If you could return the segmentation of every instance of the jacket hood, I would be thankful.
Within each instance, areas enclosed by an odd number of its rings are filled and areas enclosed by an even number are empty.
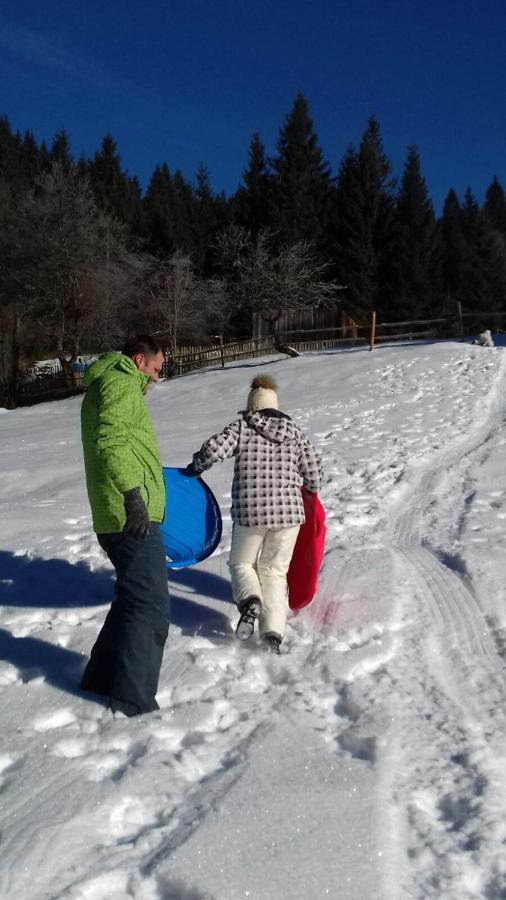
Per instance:
[[[83,380],[84,387],[87,388],[96,380],[108,372],[117,371],[133,377],[137,377],[140,381],[142,391],[145,393],[150,381],[150,377],[139,371],[132,359],[121,353],[110,352],[101,355],[101,356],[89,366],[84,375]]]
[[[301,433],[299,427],[289,416],[274,409],[270,410],[268,409],[256,410],[250,409],[242,412],[242,415],[247,424],[263,437],[274,443],[282,443],[300,439]]]

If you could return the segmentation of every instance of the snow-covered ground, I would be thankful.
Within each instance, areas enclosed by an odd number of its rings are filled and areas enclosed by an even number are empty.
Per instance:
[[[202,440],[231,420],[244,404],[251,377],[267,370],[278,380],[281,405],[311,434],[323,457],[327,479],[321,496],[328,515],[328,540],[318,596],[310,608],[291,617],[283,656],[268,655],[255,640],[245,647],[236,641],[227,567],[231,462],[214,468],[207,477],[223,508],[223,543],[210,560],[171,577],[173,618],[158,695],[161,711],[143,718],[115,720],[109,710],[78,691],[79,676],[112,594],[111,570],[92,533],[83,477],[79,432],[80,398],[0,414],[0,736],[0,897],[24,900],[274,900],[370,900],[506,898],[506,730],[505,726],[506,590],[506,351],[447,342],[257,361],[188,375],[154,387],[148,396],[166,465],[185,465]]]

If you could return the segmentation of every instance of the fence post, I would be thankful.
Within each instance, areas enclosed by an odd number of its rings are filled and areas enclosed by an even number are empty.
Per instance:
[[[463,341],[465,340],[463,320],[461,302],[457,300],[457,311],[458,315],[459,327],[461,339]]]
[[[220,337],[220,343],[221,361],[221,365],[223,369],[225,366],[224,346],[224,342],[223,335],[221,332]]]
[[[376,321],[376,311],[372,309],[371,314],[370,340],[370,345],[369,349],[371,352],[374,348],[375,339]]]
[[[172,356],[167,347],[164,352],[164,377],[168,379],[172,378],[175,373],[176,364],[174,356]]]

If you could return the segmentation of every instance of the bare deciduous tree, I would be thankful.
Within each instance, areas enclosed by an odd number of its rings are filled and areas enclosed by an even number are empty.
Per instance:
[[[141,258],[128,250],[125,229],[97,209],[87,183],[74,169],[56,164],[39,180],[35,189],[14,200],[5,185],[0,184],[0,379],[3,383],[4,402],[15,406],[20,358],[26,346],[44,349],[59,357],[67,384],[72,385],[75,380],[73,364],[84,345],[98,349],[122,336],[130,297],[139,280],[143,267]]]
[[[268,230],[261,230],[255,240],[248,239],[247,232],[236,228],[220,236],[220,246],[230,280],[230,288],[240,306],[252,314],[259,313],[266,323],[278,349],[285,351],[289,349],[281,343],[277,325],[285,310],[314,308],[334,299],[341,287],[325,279],[328,265],[317,260],[311,242],[301,241],[291,245],[283,245],[273,252],[272,246],[274,234]]]
[[[171,353],[176,350],[180,329],[199,314],[199,284],[194,274],[190,258],[177,250],[169,259],[153,260],[148,276],[148,303],[150,311],[156,323],[156,330],[167,333],[169,341],[168,346]]]
[[[73,363],[80,352],[83,337],[88,327],[96,322],[100,307],[107,298],[109,283],[106,273],[111,259],[107,249],[110,230],[98,211],[89,186],[73,169],[65,170],[60,164],[54,164],[51,171],[42,176],[32,200],[33,210],[34,239],[43,246],[43,262],[38,269],[38,323],[42,332],[51,338],[68,383],[73,384]]]
[[[36,274],[37,295],[37,325],[56,352],[68,384],[74,384],[74,363],[84,343],[98,348],[118,333],[117,312],[128,301],[128,286],[135,267],[133,255],[126,250],[124,229],[109,216],[98,210],[88,183],[73,169],[67,170],[55,163],[50,171],[41,178],[31,202],[32,241],[40,246],[39,263]]]
[[[202,321],[208,335],[215,339],[219,338],[222,342],[235,310],[234,296],[226,279],[215,278],[202,281],[200,287]]]
[[[34,274],[39,264],[38,251],[31,238],[31,224],[26,197],[15,199],[4,182],[0,182],[0,399],[8,407],[14,407],[17,401],[19,368],[24,346],[25,326],[33,314],[36,295],[36,279]]]

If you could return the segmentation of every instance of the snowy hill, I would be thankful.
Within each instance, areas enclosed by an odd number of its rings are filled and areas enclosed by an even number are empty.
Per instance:
[[[158,385],[148,396],[166,465],[185,465],[203,440],[233,418],[244,405],[250,379],[261,370],[278,380],[280,404],[312,436],[322,455],[327,479],[321,496],[328,515],[328,538],[319,594],[311,607],[290,619],[284,655],[270,656],[255,641],[244,647],[233,637],[237,616],[230,597],[227,558],[231,526],[228,513],[232,463],[216,466],[206,477],[222,505],[225,532],[218,552],[203,564],[171,576],[172,624],[161,676],[158,713],[138,719],[116,721],[108,710],[78,691],[79,676],[112,596],[111,570],[91,531],[79,436],[80,398],[0,414],[0,734],[0,898],[27,900],[270,900],[440,898],[455,900],[506,897],[506,730],[505,726],[506,586],[505,523],[506,351],[446,342],[258,361],[193,374]]]

